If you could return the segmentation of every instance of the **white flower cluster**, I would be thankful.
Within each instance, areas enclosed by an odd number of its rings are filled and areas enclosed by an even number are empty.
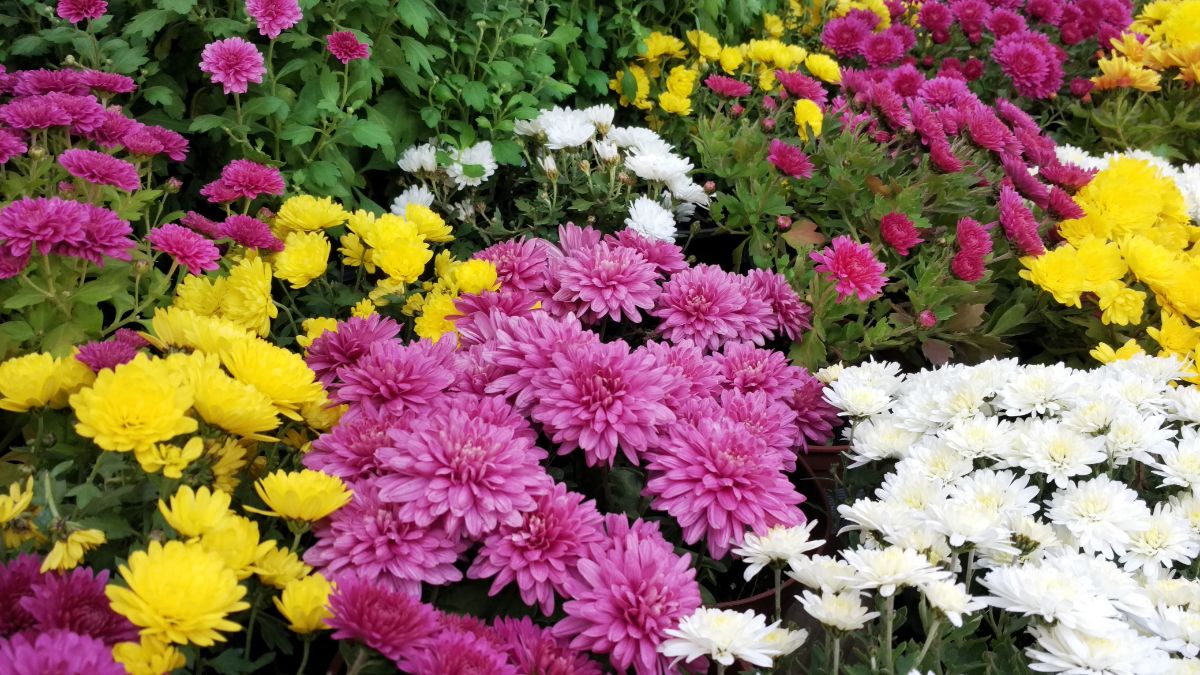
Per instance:
[[[1105,169],[1115,159],[1125,157],[1147,161],[1161,172],[1163,176],[1173,179],[1184,198],[1189,216],[1194,221],[1200,221],[1200,164],[1183,165],[1176,167],[1167,160],[1144,150],[1130,150],[1123,152],[1112,152],[1099,156],[1092,155],[1077,147],[1066,145],[1059,145],[1056,150],[1059,161],[1065,164],[1072,164],[1084,169],[1101,171]]]
[[[843,630],[855,630],[871,617],[853,595],[871,589],[886,597],[900,586],[914,586],[952,623],[985,605],[1031,618],[1028,631],[1035,643],[1025,651],[1033,670],[1041,672],[1100,673],[1188,673],[1200,651],[1200,587],[1193,569],[1200,547],[1200,390],[1180,381],[1186,365],[1175,359],[1142,356],[1086,371],[1059,365],[1020,365],[1011,359],[972,366],[955,365],[904,375],[896,364],[871,362],[829,373],[826,398],[850,419],[847,435],[853,467],[883,461],[895,463],[873,495],[839,507],[840,516],[863,538],[860,548],[843,552],[842,561],[818,556],[792,570],[793,577],[824,595],[805,593],[804,605],[815,618]]]
[[[406,148],[398,161],[399,168],[409,173],[428,176],[436,174],[442,169],[459,189],[479,186],[494,174],[498,166],[493,154],[492,144],[487,140],[465,148],[460,149],[447,146],[441,148],[450,156],[450,163],[439,170],[438,155],[439,146],[432,140],[426,143]]]

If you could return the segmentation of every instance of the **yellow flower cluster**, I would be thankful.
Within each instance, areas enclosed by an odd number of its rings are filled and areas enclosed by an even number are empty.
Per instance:
[[[250,252],[234,265],[227,276],[210,278],[192,274],[176,287],[174,306],[200,315],[221,317],[228,326],[238,328],[242,333],[248,331],[265,338],[270,332],[271,322],[279,313],[272,297],[271,284],[273,271],[270,263]]]
[[[1151,314],[1144,334],[1159,344],[1160,352],[1195,360],[1200,338],[1200,245],[1200,229],[1189,221],[1183,197],[1174,182],[1144,160],[1125,157],[1115,160],[1074,196],[1085,216],[1059,223],[1059,232],[1066,242],[1037,258],[1024,258],[1022,276],[1052,294],[1059,303],[1080,308],[1085,297],[1099,309],[1103,324],[1136,328],[1146,323],[1146,301],[1153,295],[1159,311]],[[1134,339],[1118,349],[1102,343],[1093,354],[1102,361],[1124,358],[1141,351]]]
[[[437,282],[424,282],[421,293],[410,296],[401,311],[410,316],[415,315],[414,330],[419,337],[437,341],[444,335],[457,333],[451,317],[458,313],[454,303],[461,293],[473,294],[498,290],[499,286],[496,269],[492,263],[482,260],[457,261],[449,251],[443,251],[436,257],[434,265],[437,278]]]
[[[12,412],[26,412],[31,409],[44,407],[59,408],[65,407],[69,396],[94,380],[94,374],[90,368],[71,355],[60,358],[44,353],[31,353],[0,362],[0,409]]]
[[[1122,88],[1132,88],[1147,92],[1160,91],[1162,76],[1172,69],[1178,69],[1174,79],[1193,84],[1200,80],[1200,0],[1156,0],[1144,6],[1128,32],[1112,42],[1112,50],[1107,58],[1101,58],[1098,64],[1101,73],[1092,78],[1097,91]]]

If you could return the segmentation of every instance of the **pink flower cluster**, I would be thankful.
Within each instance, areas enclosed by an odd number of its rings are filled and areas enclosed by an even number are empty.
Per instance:
[[[10,278],[18,275],[28,262],[31,254],[54,255],[80,258],[102,266],[105,257],[128,261],[136,244],[131,237],[132,229],[129,223],[104,207],[53,197],[27,197],[7,204],[0,211],[0,278]]]

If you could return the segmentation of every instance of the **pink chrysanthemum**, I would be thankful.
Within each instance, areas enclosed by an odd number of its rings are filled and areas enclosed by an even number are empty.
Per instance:
[[[326,36],[326,43],[329,53],[345,65],[354,60],[368,59],[370,55],[370,49],[368,45],[360,41],[355,33],[351,31],[338,31]]]
[[[415,675],[456,675],[472,673],[495,675],[519,675],[517,669],[508,661],[507,656],[489,641],[472,633],[448,629],[423,642],[415,649],[402,666],[403,671]]]
[[[1024,31],[1027,27],[1024,17],[1016,11],[1001,7],[994,8],[985,22],[986,27],[997,37],[1002,37],[1009,34]]]
[[[904,43],[898,34],[888,31],[872,34],[862,42],[862,53],[868,64],[873,68],[894,64],[903,57],[905,50]]]
[[[377,452],[387,471],[379,480],[379,499],[400,504],[399,516],[422,527],[437,525],[454,538],[462,536],[478,539],[496,529],[500,524],[517,525],[521,520],[521,513],[536,508],[535,498],[549,487],[549,477],[538,463],[545,455],[528,438],[509,425],[497,424],[472,416],[461,410],[444,408],[411,421],[409,429],[397,428],[389,432],[390,444]]]
[[[113,660],[110,646],[98,639],[64,630],[53,630],[32,634],[18,634],[6,639],[0,639],[0,663],[6,666],[5,672],[17,675],[125,675],[125,668]]]
[[[353,317],[338,324],[336,331],[327,331],[320,336],[310,345],[306,355],[306,362],[316,375],[318,380],[328,388],[333,387],[339,378],[339,371],[344,367],[354,365],[367,354],[375,343],[392,341],[399,333],[401,326],[392,319],[376,314],[363,318]]]
[[[687,268],[688,266],[681,248],[673,242],[650,239],[630,229],[624,229],[613,235],[607,235],[604,241],[619,246],[634,250],[641,254],[647,261],[654,265],[661,274],[669,275]]]
[[[336,590],[330,595],[329,606],[332,616],[325,622],[334,630],[332,637],[336,640],[355,640],[377,651],[398,664],[413,653],[416,646],[438,629],[438,620],[436,611],[405,593],[394,591],[355,577],[335,578]]]
[[[610,532],[608,546],[597,547],[592,558],[579,560],[577,579],[569,580],[564,608],[567,615],[552,628],[554,636],[571,639],[569,647],[609,655],[613,665],[621,672],[632,668],[637,675],[653,675],[667,670],[668,661],[657,653],[657,648],[667,637],[666,632],[701,605],[699,590],[689,556],[676,556],[673,546],[665,541],[655,527],[641,521],[632,529],[626,521],[623,528]],[[608,520],[625,519],[622,515]]]
[[[228,203],[240,198],[251,200],[265,194],[278,196],[283,194],[285,185],[282,175],[278,169],[253,162],[249,160],[239,159],[231,162],[223,168],[220,177],[202,188],[200,193],[213,203]]]
[[[336,374],[343,384],[331,393],[337,402],[358,404],[395,413],[407,410],[421,409],[430,399],[444,391],[454,382],[453,355],[456,348],[455,340],[441,340],[436,343],[426,340],[405,345],[393,340],[376,340],[371,343],[363,356],[337,369]],[[347,344],[331,336],[331,346]]]
[[[463,294],[454,300],[456,313],[447,316],[454,323],[459,335],[460,345],[466,347],[489,342],[495,335],[495,321],[500,317],[528,317],[534,312],[539,300],[534,294],[518,289],[504,289],[498,292],[486,291],[479,294]]]
[[[387,433],[394,418],[380,414],[372,414],[356,407],[354,414],[348,413],[333,428],[313,441],[312,448],[301,460],[305,467],[337,476],[350,483],[355,483],[380,474],[380,466],[374,453],[377,449],[387,444]]]
[[[781,70],[776,70],[774,75],[790,96],[811,100],[823,109],[826,104],[828,95],[823,85],[815,79],[798,72],[792,72]]]
[[[0,280],[13,278],[19,276],[24,270],[28,264],[30,256],[28,252],[22,256],[12,256],[5,247],[0,246]]]
[[[278,252],[284,250],[284,243],[272,233],[270,226],[258,219],[247,215],[235,214],[230,216],[222,223],[218,225],[219,237],[229,239],[242,246],[267,251]]]
[[[137,246],[132,237],[131,224],[109,209],[89,203],[82,203],[84,240],[80,245],[65,242],[52,246],[52,252],[59,255],[81,258],[102,267],[105,257],[126,261],[131,260],[131,252]]]
[[[0,127],[0,164],[4,164],[14,157],[20,156],[26,152],[28,148],[21,134],[11,129]]]
[[[785,277],[774,271],[757,269],[747,272],[747,278],[758,297],[768,302],[774,315],[776,327],[793,340],[798,340],[803,332],[811,327],[812,308],[802,302]]]
[[[545,240],[521,238],[497,243],[477,253],[472,257],[492,262],[497,270],[497,278],[503,288],[515,288],[531,291],[541,290],[545,283],[546,268],[550,246]]]
[[[955,107],[975,98],[963,80],[940,76],[929,80],[922,84],[919,91],[919,97],[924,101],[935,108],[946,107]]]
[[[980,280],[985,275],[985,258],[992,251],[993,243],[987,228],[968,216],[957,221],[956,236],[958,250],[951,262],[951,270],[959,278],[965,281],[972,282]]]
[[[72,69],[34,69],[14,72],[17,80],[12,92],[18,96],[34,97],[51,93],[60,93],[72,95],[84,95],[88,93],[88,88],[81,80],[79,71]]]
[[[583,501],[582,495],[568,491],[562,483],[555,483],[551,489],[539,497],[535,509],[523,514],[518,525],[502,525],[484,540],[483,547],[468,573],[471,578],[494,578],[488,595],[495,595],[512,582],[517,582],[522,600],[528,605],[538,605],[545,616],[553,615],[556,594],[564,594],[567,579],[573,575],[579,559],[586,556],[591,546],[603,542],[602,519],[593,501]]]
[[[136,166],[129,162],[97,151],[78,149],[70,149],[58,156],[58,163],[72,176],[96,185],[109,185],[128,192],[136,191],[139,187],[140,183]]]
[[[704,355],[703,351],[693,343],[686,340],[678,344],[658,341],[649,341],[637,350],[651,355],[657,363],[672,372],[668,380],[671,386],[664,399],[665,405],[677,414],[684,408],[688,401],[698,398],[707,398],[718,394],[722,379],[718,362]]]
[[[1021,195],[1043,209],[1049,200],[1049,187],[1043,183],[1035,176],[1030,173],[1029,168],[1019,156],[1006,155],[999,157],[1006,177],[1010,180]]]
[[[831,49],[839,59],[849,59],[862,54],[864,43],[872,33],[873,25],[857,14],[832,19],[826,23],[822,30],[821,37],[822,44]]]
[[[880,221],[880,234],[885,242],[903,256],[907,256],[912,248],[924,241],[921,237],[919,231],[907,215],[900,212],[892,212],[885,215]]]
[[[797,178],[811,178],[814,168],[808,156],[799,147],[791,145],[778,139],[772,139],[769,146],[768,161],[786,175]]]
[[[85,229],[86,211],[81,204],[55,197],[47,198],[25,198],[9,203],[0,210],[0,238],[11,256],[18,257],[25,256],[32,252],[49,253],[57,246],[64,245],[78,246],[85,243],[87,234]]]
[[[961,111],[962,125],[965,129],[974,143],[980,147],[1001,155],[1008,154],[1013,154],[1019,151],[1019,147],[1012,133],[991,108],[985,105],[979,104],[974,106],[964,107]]]
[[[558,261],[553,267],[559,287],[552,298],[587,322],[595,322],[607,317],[615,321],[626,319],[636,323],[642,320],[641,310],[651,309],[661,290],[657,283],[658,275],[656,268],[635,250],[602,242],[589,249],[581,250]]]
[[[210,43],[202,50],[200,70],[210,75],[212,83],[222,85],[225,94],[238,93],[247,93],[249,83],[261,83],[265,70],[263,56],[253,44],[239,37],[232,37]]]
[[[187,269],[190,274],[196,274],[217,269],[221,255],[217,247],[209,240],[192,230],[177,224],[169,223],[153,229],[146,235],[146,240],[150,242],[154,249],[169,256],[179,265]]]
[[[531,414],[559,446],[560,455],[582,447],[588,466],[614,463],[618,446],[633,465],[638,463],[638,453],[644,451],[655,438],[660,426],[674,421],[674,414],[661,401],[670,388],[669,371],[644,352],[630,352],[627,342],[618,341],[610,343],[593,343],[573,349],[561,349],[551,355],[552,364],[534,383],[536,398]]]
[[[74,24],[87,20],[98,19],[106,13],[108,5],[105,0],[57,0],[56,15]]]
[[[500,618],[495,620],[492,629],[508,658],[520,673],[532,673],[548,675],[602,675],[601,667],[585,655],[572,649],[564,642],[554,637],[550,630],[536,626],[527,616],[520,619]]]
[[[783,470],[790,473],[796,470],[796,457],[794,448],[799,432],[796,422],[797,414],[785,403],[763,391],[744,392],[737,390],[728,390],[721,393],[719,409],[728,419],[741,425],[746,433],[766,452],[777,455]]]
[[[71,117],[63,108],[42,96],[35,96],[16,99],[0,106],[0,121],[15,129],[45,129],[57,126],[67,126],[71,124]]]
[[[125,134],[137,126],[137,122],[125,116],[118,106],[111,106],[105,110],[104,119],[101,125],[84,136],[101,147],[108,149],[112,149],[120,147]]]
[[[109,576],[108,570],[96,574],[89,568],[76,568],[68,572],[45,574],[31,587],[28,595],[20,600],[20,608],[34,618],[38,632],[58,630],[68,631],[98,639],[110,646],[119,642],[137,640],[138,629],[126,618],[111,610],[104,590]]]
[[[454,565],[467,544],[449,536],[439,528],[420,526],[400,517],[398,505],[379,500],[379,478],[357,482],[353,487],[354,496],[351,502],[314,526],[317,543],[304,554],[305,561],[322,571],[328,579],[352,576],[420,599],[422,583],[441,585],[462,580],[462,574]]]
[[[656,307],[650,314],[663,320],[657,330],[672,342],[691,341],[708,350],[718,349],[725,341],[745,339],[748,331],[746,305],[751,302],[747,296],[748,284],[744,278],[733,275],[713,265],[698,265],[675,274],[664,286]],[[766,303],[760,300],[755,303],[766,307]]]
[[[1081,218],[1085,216],[1083,209],[1062,189],[1056,186],[1051,188],[1047,205],[1049,211],[1060,220],[1067,220]]]
[[[696,425],[678,425],[664,441],[663,451],[650,453],[648,467],[650,474],[644,493],[653,497],[652,506],[671,514],[679,523],[684,541],[691,544],[706,538],[708,552],[714,558],[723,558],[733,546],[740,543],[747,527],[759,533],[776,524],[794,525],[805,520],[797,505],[804,501],[784,472],[782,457],[764,448],[746,432],[742,424],[728,419],[703,419]]]
[[[542,380],[546,371],[553,367],[552,358],[557,351],[580,351],[600,341],[594,332],[584,331],[574,316],[558,319],[540,311],[528,317],[497,317],[495,338],[487,346],[483,360],[503,373],[486,388],[489,393],[500,394],[510,398],[518,411],[527,412],[536,400],[535,382]]]
[[[51,102],[66,112],[70,119],[70,133],[78,135],[87,135],[102,126],[105,120],[105,109],[93,95],[74,95],[54,92],[43,95],[44,100]]]
[[[27,554],[21,554],[6,563],[0,563],[0,602],[5,609],[0,615],[0,637],[6,637],[34,627],[36,621],[32,615],[20,605],[20,601],[29,595],[32,587],[41,579],[40,567],[42,562],[38,556]]]
[[[992,50],[992,57],[1004,74],[1010,78],[1018,94],[1037,99],[1046,99],[1054,95],[1063,84],[1064,76],[1060,58],[1046,36],[1037,32],[1023,31],[999,37]]]
[[[90,89],[109,94],[124,94],[131,93],[136,90],[137,86],[134,80],[127,76],[116,73],[89,69],[80,71],[78,76],[80,81]]]
[[[848,235],[842,235],[833,239],[832,244],[819,252],[815,251],[810,253],[810,258],[817,263],[815,269],[835,284],[839,303],[852,295],[865,302],[878,295],[887,281],[884,264],[878,261],[868,245],[856,243]]]
[[[88,343],[79,348],[76,358],[96,373],[104,369],[114,369],[118,366],[131,361],[135,358],[141,348],[149,344],[137,333],[128,329],[120,329],[112,339]]]
[[[1040,235],[1038,223],[1032,212],[1023,204],[1015,189],[1007,182],[1001,186],[998,203],[999,219],[1006,236],[1022,255],[1038,256],[1045,252],[1045,247]]]
[[[734,78],[713,74],[706,78],[704,81],[705,86],[719,96],[730,98],[737,98],[748,96],[753,90],[750,85]]]
[[[290,28],[297,24],[303,17],[302,11],[296,0],[246,0],[245,7],[247,14],[257,23],[260,34],[274,40],[281,32]]]
[[[800,369],[790,364],[783,353],[775,350],[761,349],[747,342],[730,342],[725,345],[721,353],[711,356],[717,365],[724,384],[741,392],[762,391],[774,398],[786,396],[795,385]]]
[[[212,239],[218,239],[223,237],[220,224],[194,211],[190,211],[180,218],[180,223],[203,235]]]

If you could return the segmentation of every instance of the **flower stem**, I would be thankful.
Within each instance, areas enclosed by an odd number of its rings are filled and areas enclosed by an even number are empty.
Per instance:
[[[43,483],[46,494],[46,502],[56,520],[61,518],[53,493],[51,477],[49,471],[43,472]],[[41,417],[39,415],[39,436],[41,433],[41,426],[40,421]]]
[[[832,675],[838,675],[840,668],[840,636],[833,637],[832,656],[832,669],[831,671]]]
[[[893,672],[894,665],[893,660],[892,635],[895,593],[893,593],[885,598],[885,605],[883,617],[883,627],[881,637],[881,644],[886,665],[887,672]]]
[[[782,621],[781,599],[782,587],[782,568],[774,564],[774,580],[775,584],[774,588],[775,618],[776,621]]]
[[[367,663],[368,657],[368,653],[366,649],[360,647],[353,662],[350,666],[347,672],[347,675],[358,675]]]
[[[303,645],[302,658],[299,667],[297,671],[297,675],[303,675],[304,673],[309,659],[312,639],[309,637],[305,637]]]
[[[940,628],[940,618],[935,617],[930,626],[926,639],[922,648],[915,661],[915,665],[920,666],[924,658],[937,636]]]
[[[261,595],[256,593],[252,602],[251,611],[247,625],[246,641],[244,651],[244,657],[248,660],[250,659],[251,645],[253,638],[255,625],[260,605]]]

